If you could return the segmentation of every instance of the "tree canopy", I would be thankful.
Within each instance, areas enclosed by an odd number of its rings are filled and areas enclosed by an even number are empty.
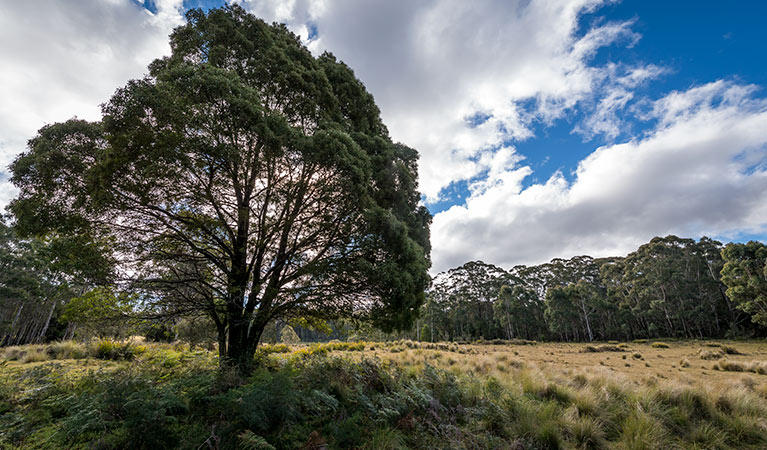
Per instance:
[[[765,287],[766,268],[764,244],[753,242],[746,244],[729,244],[722,250],[722,243],[703,237],[699,241],[671,236],[656,237],[624,257],[598,258],[579,256],[568,259],[557,258],[547,263],[531,266],[517,266],[508,271],[479,261],[471,262],[437,275],[429,291],[429,299],[422,308],[421,336],[431,340],[447,339],[460,340],[513,338],[577,341],[671,337],[690,338],[764,335]]]
[[[265,325],[274,318],[351,316],[367,319],[385,329],[409,326],[422,302],[428,282],[430,214],[417,202],[417,151],[391,141],[374,101],[350,68],[327,53],[315,58],[284,25],[268,25],[235,5],[209,11],[191,10],[186,23],[170,34],[171,56],[153,61],[145,78],[131,81],[102,106],[103,120],[94,123],[75,119],[43,127],[12,166],[14,183],[21,191],[10,207],[21,230],[28,235],[54,233],[109,242],[109,254],[116,262],[119,286],[140,293],[142,301],[158,314],[208,314],[218,327],[220,357],[242,365],[251,359]]]
[[[754,322],[767,327],[767,245],[754,241],[743,244],[733,243],[727,245],[722,251],[722,256],[725,262],[721,272],[722,280],[727,286],[727,295],[736,303],[738,308],[750,314]]]

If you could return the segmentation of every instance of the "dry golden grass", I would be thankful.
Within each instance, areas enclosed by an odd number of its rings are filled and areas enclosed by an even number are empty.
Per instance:
[[[653,346],[651,342],[619,344],[622,352],[595,352],[586,350],[588,343],[539,343],[535,345],[493,345],[421,344],[408,341],[391,343],[369,343],[365,352],[342,352],[350,355],[363,356],[374,356],[389,362],[407,367],[420,368],[426,364],[449,370],[457,374],[467,374],[479,376],[491,376],[501,380],[515,370],[526,369],[544,372],[550,374],[570,374],[574,373],[601,374],[637,385],[659,382],[722,387],[741,384],[744,378],[752,379],[756,389],[767,389],[767,376],[760,375],[760,369],[767,366],[767,342],[753,341],[667,341],[668,348],[661,346]],[[741,364],[745,368],[742,373],[720,370],[712,370],[713,362],[708,360],[708,355],[717,348],[726,348],[732,352],[727,355],[727,362]]]
[[[319,350],[325,353],[344,354],[354,358],[375,357],[392,364],[418,369],[428,365],[448,370],[456,374],[495,378],[501,380],[522,369],[555,374],[579,374],[607,376],[637,385],[644,385],[657,382],[720,387],[741,384],[744,379],[757,390],[767,392],[767,342],[753,341],[673,341],[666,343],[668,348],[644,341],[624,343],[546,343],[511,345],[436,343],[423,343],[408,341],[382,343],[301,344],[286,348],[285,358],[296,352],[312,353]],[[43,363],[51,358],[74,368],[87,368],[111,366],[111,362],[94,360],[77,355],[77,349],[57,349],[68,343],[0,348],[0,360],[5,360],[6,368]],[[152,344],[151,349],[174,353],[189,351],[183,344]],[[588,351],[592,348],[616,348],[620,351]],[[53,356],[52,348],[58,350],[60,357]]]

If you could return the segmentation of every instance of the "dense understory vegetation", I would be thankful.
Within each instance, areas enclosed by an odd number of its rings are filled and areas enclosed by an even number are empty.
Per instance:
[[[258,353],[260,368],[248,377],[217,369],[214,353],[169,345],[147,345],[137,351],[99,352],[100,343],[89,348],[72,342],[26,350],[44,352],[51,361],[20,365],[5,360],[0,371],[0,445],[4,448],[251,448],[358,448],[381,449],[414,448],[512,448],[516,449],[597,448],[643,449],[648,448],[765,448],[767,444],[767,389],[756,383],[737,383],[714,387],[698,387],[670,382],[632,383],[618,377],[574,371],[543,370],[523,362],[498,359],[504,365],[503,376],[439,368],[425,362],[411,366],[370,357],[368,353],[330,353],[392,344],[338,344],[307,347],[294,352],[286,346],[268,346]],[[7,349],[4,356],[11,359],[26,348]],[[442,344],[449,352],[464,350],[454,344]],[[119,360],[99,361],[88,359],[90,355]],[[112,347],[134,348],[138,346],[113,343]]]

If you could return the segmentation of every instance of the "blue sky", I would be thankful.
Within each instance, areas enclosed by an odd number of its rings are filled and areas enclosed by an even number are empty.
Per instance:
[[[434,272],[477,259],[503,266],[539,263],[555,257],[622,255],[655,236],[669,234],[697,238],[706,235],[725,241],[767,238],[767,50],[767,29],[762,23],[767,11],[765,2],[594,0],[453,0],[393,2],[365,0],[240,0],[243,7],[266,20],[286,23],[315,54],[328,50],[349,64],[374,96],[392,136],[420,152],[420,183],[424,203],[434,215],[432,234]],[[0,107],[0,208],[15,194],[2,169],[41,125],[75,116],[98,120],[98,105],[129,79],[141,76],[152,59],[168,53],[167,33],[182,22],[185,9],[220,7],[224,1],[196,0],[84,0],[67,6],[52,2],[45,9],[10,1],[0,6],[0,52],[6,62],[0,70],[0,97],[10,100]]]
[[[634,20],[633,30],[641,34],[641,39],[631,46],[613,45],[599,49],[593,60],[595,66],[614,61],[635,63],[650,62],[668,69],[665,74],[642,88],[640,93],[656,99],[668,91],[683,90],[718,79],[732,79],[744,84],[754,84],[762,87],[758,95],[763,95],[767,80],[767,31],[763,21],[767,14],[767,2],[742,2],[740,8],[731,3],[711,0],[698,1],[684,0],[668,2],[630,0],[607,5],[580,18],[581,32],[594,22]],[[531,184],[536,179],[546,179],[559,169],[570,179],[579,161],[593,151],[595,147],[616,140],[629,139],[652,127],[653,121],[630,120],[631,132],[622,133],[613,139],[596,138],[588,141],[581,136],[573,133],[573,129],[583,117],[583,111],[576,110],[552,124],[539,123],[535,130],[535,137],[518,144],[517,148],[537,169],[535,175],[526,181]]]

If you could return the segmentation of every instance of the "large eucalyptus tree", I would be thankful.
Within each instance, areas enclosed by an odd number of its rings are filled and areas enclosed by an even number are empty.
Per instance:
[[[120,88],[104,106],[100,122],[73,120],[43,127],[12,166],[13,181],[21,192],[11,205],[20,229],[28,233],[88,234],[111,243],[112,256],[118,261],[123,287],[142,293],[145,304],[166,313],[208,314],[218,327],[220,357],[239,366],[249,365],[266,323],[276,318],[353,316],[370,319],[385,330],[409,325],[421,304],[428,284],[430,214],[417,203],[417,151],[391,141],[373,99],[350,69],[327,53],[315,58],[284,25],[268,25],[235,5],[210,11],[192,10],[170,37],[172,55],[152,62],[147,75]]]

